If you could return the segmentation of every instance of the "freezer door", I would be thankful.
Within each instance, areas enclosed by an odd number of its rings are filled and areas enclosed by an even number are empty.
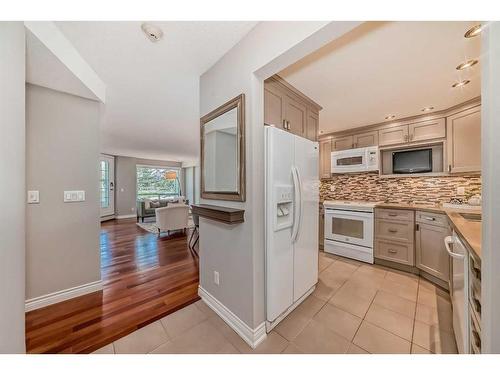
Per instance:
[[[294,136],[284,131],[271,127],[265,127],[266,155],[265,188],[266,211],[265,222],[266,244],[266,315],[267,321],[273,321],[290,307],[293,303],[293,247],[291,241],[291,229],[293,222],[293,194],[290,194],[291,200],[286,197],[288,193],[293,191],[292,170],[294,142]]]
[[[299,226],[297,235],[294,244],[294,263],[293,261],[294,273],[293,294],[294,302],[301,298],[307,291],[317,283],[318,279],[318,232],[319,210],[319,148],[318,143],[296,136],[294,138],[294,167],[298,176],[300,196],[295,198],[301,201],[294,206],[300,207],[300,212],[294,217],[298,217]]]

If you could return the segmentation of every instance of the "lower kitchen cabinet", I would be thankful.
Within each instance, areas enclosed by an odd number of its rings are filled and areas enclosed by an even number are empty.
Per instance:
[[[423,223],[417,223],[415,235],[416,239],[415,255],[416,267],[429,274],[447,282],[449,281],[450,273],[450,259],[444,244],[444,238],[452,234],[449,226],[442,226]]]

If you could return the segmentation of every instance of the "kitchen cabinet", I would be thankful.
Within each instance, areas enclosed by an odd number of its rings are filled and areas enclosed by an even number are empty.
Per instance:
[[[478,172],[481,170],[481,107],[477,106],[450,116],[447,119],[447,149],[448,171],[449,173]]]
[[[408,125],[400,125],[402,126],[397,126],[379,130],[379,146],[386,146],[399,144],[408,142]]]
[[[350,135],[349,136],[334,138],[331,141],[331,147],[332,151],[337,151],[349,149],[353,148],[353,137],[354,136]]]
[[[448,283],[450,276],[450,260],[444,244],[444,238],[451,235],[451,231],[446,222],[446,217],[443,215],[439,215],[417,212],[417,221],[415,234],[416,240],[415,254],[416,262],[416,267]]]
[[[413,123],[408,125],[409,142],[419,142],[442,138],[446,137],[446,124],[444,118],[439,118],[441,119],[437,119],[419,122]]]
[[[327,139],[328,140],[323,140],[319,142],[319,158],[320,164],[319,168],[320,178],[331,178],[331,140]]]
[[[398,210],[378,208],[375,211],[375,240],[374,257],[410,266],[415,265],[414,252],[414,212],[411,210]]]
[[[264,123],[268,125],[272,125],[302,137],[317,141],[319,125],[319,111],[322,108],[285,81],[280,77],[274,76],[265,81],[264,86]]]
[[[371,132],[367,132],[353,135],[353,140],[354,148],[368,147],[372,146],[376,146],[379,144],[378,137],[378,131],[369,131]]]

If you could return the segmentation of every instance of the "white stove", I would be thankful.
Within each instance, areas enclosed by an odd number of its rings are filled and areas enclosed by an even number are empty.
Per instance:
[[[324,231],[325,235],[324,248],[326,252],[374,264],[373,246],[374,230],[374,209],[378,202],[333,200],[324,202],[325,214],[325,226]]]
[[[358,201],[336,200],[329,200],[323,202],[325,209],[329,208],[330,209],[335,209],[352,211],[369,212],[373,212],[376,205],[381,202]]]

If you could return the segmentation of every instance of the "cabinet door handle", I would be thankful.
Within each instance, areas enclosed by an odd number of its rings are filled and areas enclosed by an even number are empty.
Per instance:
[[[290,123],[287,119],[287,129],[290,130],[291,129],[290,124]]]
[[[422,215],[422,219],[424,219],[430,221],[435,221],[436,219],[435,217],[423,216]]]
[[[285,119],[283,119],[283,128],[286,129],[287,129],[286,123],[287,123]]]
[[[387,230],[389,231],[388,232],[392,233],[396,233],[399,231],[396,229],[391,228]]]
[[[449,164],[448,167],[448,172],[451,173],[452,169],[451,164]]]
[[[388,216],[393,217],[399,216],[395,213],[389,213]]]
[[[397,250],[392,249],[388,249],[388,252],[393,254],[397,253]]]

